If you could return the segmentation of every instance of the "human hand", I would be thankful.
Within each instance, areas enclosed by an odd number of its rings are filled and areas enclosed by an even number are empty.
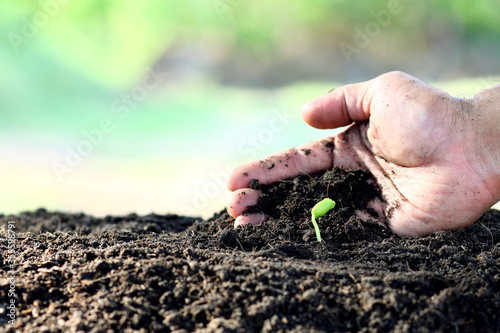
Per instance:
[[[327,139],[334,144],[333,148],[324,145],[324,140],[316,141],[272,155],[264,159],[247,163],[234,170],[227,184],[231,193],[227,208],[230,215],[236,218],[235,226],[251,223],[258,224],[268,219],[264,214],[243,214],[247,207],[257,204],[260,195],[259,191],[248,188],[251,179],[258,179],[261,184],[268,184],[304,173],[311,174],[337,166],[347,169],[365,169],[371,172],[381,189],[383,200],[372,202],[368,205],[378,213],[380,223],[387,226],[397,234],[407,236],[424,236],[439,230],[456,230],[471,224],[484,212],[500,199],[500,160],[498,154],[498,130],[484,130],[491,122],[474,99],[455,98],[404,73],[390,72],[369,81],[340,87],[310,102],[303,107],[302,116],[309,125],[321,129],[331,129],[355,123],[342,133]],[[364,220],[374,218],[361,210],[356,214]]]

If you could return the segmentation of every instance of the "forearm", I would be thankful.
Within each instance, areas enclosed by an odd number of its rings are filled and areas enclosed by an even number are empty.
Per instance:
[[[469,121],[474,130],[477,135],[478,144],[477,151],[479,159],[483,164],[488,173],[487,185],[491,186],[490,190],[496,197],[496,201],[500,200],[500,85],[482,91],[473,97],[474,111],[471,113]]]

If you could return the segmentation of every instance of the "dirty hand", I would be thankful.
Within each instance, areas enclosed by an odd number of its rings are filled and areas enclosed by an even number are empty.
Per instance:
[[[373,201],[368,205],[378,213],[378,217],[371,216],[365,211],[358,211],[357,215],[364,220],[374,218],[397,234],[408,236],[424,236],[439,230],[455,230],[469,225],[500,199],[500,91],[499,87],[483,91],[471,99],[455,98],[404,73],[390,72],[369,81],[340,87],[310,102],[303,107],[302,116],[309,125],[321,129],[329,129],[353,124],[345,131],[326,140],[334,144],[325,145],[325,140],[311,142],[241,166],[234,170],[227,184],[231,193],[227,208],[230,215],[236,217],[235,226],[251,223],[257,224],[268,219],[264,214],[242,214],[248,207],[257,204],[260,195],[260,191],[247,188],[251,179],[258,179],[261,184],[268,184],[304,173],[310,174],[326,170],[336,166],[348,169],[365,169],[370,171],[378,183],[384,200]]]

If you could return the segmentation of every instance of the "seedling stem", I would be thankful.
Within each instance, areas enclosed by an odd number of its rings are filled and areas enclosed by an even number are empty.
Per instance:
[[[319,242],[321,242],[321,237],[319,228],[315,219],[324,216],[327,212],[334,208],[336,202],[328,198],[325,198],[314,206],[311,211],[312,218],[312,222],[316,233],[318,243]]]

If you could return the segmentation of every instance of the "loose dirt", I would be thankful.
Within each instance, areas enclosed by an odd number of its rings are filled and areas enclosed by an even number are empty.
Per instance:
[[[500,211],[490,210],[471,226],[456,232],[439,232],[424,238],[400,238],[376,223],[360,221],[354,214],[356,209],[364,209],[367,202],[380,194],[376,187],[367,183],[370,176],[362,171],[351,172],[336,169],[323,174],[305,175],[269,186],[252,185],[264,191],[261,202],[248,210],[268,213],[271,217],[264,225],[232,229],[233,219],[224,210],[208,220],[173,215],[109,216],[104,218],[39,210],[12,216],[0,216],[0,254],[3,264],[0,270],[0,332],[305,332],[500,332]],[[318,244],[310,219],[310,208],[326,196],[338,202],[334,210],[318,220],[323,242]],[[9,271],[9,220],[15,227],[15,271]],[[9,324],[8,306],[13,298],[17,311],[14,325]],[[15,278],[13,297],[9,296],[12,274]]]

